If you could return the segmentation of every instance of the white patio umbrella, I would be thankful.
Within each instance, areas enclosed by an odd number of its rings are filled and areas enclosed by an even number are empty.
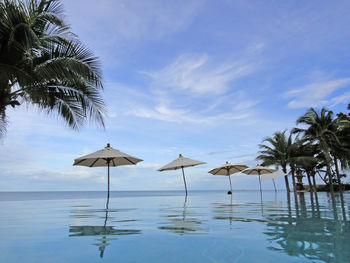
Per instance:
[[[261,176],[261,180],[270,179],[272,179],[274,187],[275,192],[277,192],[277,191],[274,179],[277,178],[283,177],[287,175],[288,174],[284,174],[277,171],[275,171],[275,172],[267,174],[265,174]]]
[[[242,173],[244,173],[248,175],[258,175],[259,177],[259,182],[260,190],[261,200],[262,198],[262,193],[261,184],[261,180],[260,175],[265,174],[273,173],[277,171],[276,170],[269,168],[261,166],[255,166],[257,167],[249,168],[248,168],[242,171]]]
[[[230,194],[232,194],[232,185],[230,175],[235,173],[240,172],[247,168],[248,168],[248,166],[240,164],[231,164],[226,161],[226,164],[222,166],[215,168],[208,172],[214,175],[224,175],[229,177],[230,189]]]
[[[283,177],[288,175],[286,174],[281,173],[277,171],[272,173],[262,175],[261,178],[261,180],[268,179],[273,179]]]
[[[182,173],[185,187],[186,197],[187,195],[187,187],[185,178],[184,169],[182,168],[194,166],[202,164],[206,164],[206,162],[203,162],[183,157],[180,153],[178,158],[164,166],[157,170],[160,171],[173,170],[182,169]]]
[[[129,155],[111,147],[109,143],[107,143],[107,146],[103,149],[95,152],[75,159],[73,165],[85,166],[92,167],[99,167],[108,166],[108,185],[107,206],[108,210],[108,204],[110,192],[110,166],[116,167],[114,166],[129,165],[135,165],[139,162],[144,160]]]

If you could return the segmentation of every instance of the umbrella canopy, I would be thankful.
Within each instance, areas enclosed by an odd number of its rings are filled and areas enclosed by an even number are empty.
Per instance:
[[[85,166],[92,167],[99,167],[108,166],[108,183],[107,208],[108,208],[110,189],[110,166],[133,165],[144,160],[129,155],[111,147],[108,142],[105,148],[95,152],[75,159],[73,165]]]
[[[225,175],[227,176],[235,173],[240,172],[248,168],[248,166],[240,164],[231,164],[227,162],[226,163],[226,164],[222,166],[215,168],[208,172],[214,175]]]
[[[95,152],[75,159],[73,165],[87,166],[90,167],[114,166],[129,165],[134,165],[139,162],[144,160],[129,155],[111,147],[109,142],[105,148]]]
[[[261,176],[261,180],[268,179],[273,179],[283,177],[288,175],[286,174],[285,174],[275,171],[277,172],[274,172],[269,174],[265,174]]]
[[[276,172],[276,170],[269,168],[261,166],[255,166],[257,167],[249,168],[248,168],[242,171],[242,173],[244,173],[250,175],[259,175],[272,173]]]
[[[158,171],[175,170],[182,168],[194,166],[202,164],[206,164],[206,162],[203,162],[199,161],[184,157],[180,154],[179,153],[179,157],[173,161],[164,166],[159,169],[158,170]]]
[[[173,161],[164,166],[157,170],[160,171],[173,170],[182,169],[182,171],[184,182],[186,195],[187,197],[187,187],[185,178],[184,169],[182,168],[194,166],[202,164],[206,164],[206,162],[199,161],[188,158],[183,157],[180,153],[179,156],[179,157]]]
[[[222,166],[215,168],[208,172],[214,175],[224,175],[229,177],[230,187],[230,192],[232,195],[232,185],[230,175],[244,170],[249,167],[248,166],[240,164],[231,164],[227,162],[226,163],[226,164]]]

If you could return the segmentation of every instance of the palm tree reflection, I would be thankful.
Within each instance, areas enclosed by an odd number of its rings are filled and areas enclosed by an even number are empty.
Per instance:
[[[107,241],[117,240],[117,238],[111,238],[108,236],[119,236],[128,235],[141,234],[141,230],[127,229],[117,229],[113,226],[107,226],[108,218],[108,213],[112,210],[105,209],[104,223],[102,226],[90,225],[74,226],[70,226],[69,231],[72,234],[68,235],[71,237],[84,236],[101,236],[101,238],[96,239],[97,243],[93,243],[93,245],[98,246],[100,253],[100,257],[103,258],[105,249],[110,243]],[[89,214],[100,210],[91,210],[89,211],[79,211],[91,216],[93,215]],[[81,214],[77,213],[75,217],[81,218]]]
[[[182,209],[170,208],[166,209],[162,209],[161,211],[167,213],[163,216],[169,220],[164,223],[159,223],[163,226],[159,226],[158,229],[162,230],[166,230],[173,233],[181,235],[190,235],[207,233],[206,229],[201,227],[203,222],[196,218],[196,213],[188,211],[187,206],[187,195],[185,198],[184,204]]]
[[[300,211],[296,211],[295,217],[291,213],[281,214],[276,214],[264,215],[267,219],[267,230],[263,233],[267,235],[271,245],[269,248],[270,250],[284,252],[291,256],[313,260],[318,260],[322,262],[346,262],[350,257],[350,252],[348,249],[348,241],[350,237],[350,221],[334,220],[334,216],[326,207],[320,213],[318,201],[316,204],[313,203],[314,199],[310,198],[311,204],[311,209],[307,209],[304,193],[299,193],[299,203]],[[291,211],[290,204],[288,201],[288,211]]]

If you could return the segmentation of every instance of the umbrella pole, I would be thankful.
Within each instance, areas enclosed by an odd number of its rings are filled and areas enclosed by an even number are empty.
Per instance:
[[[260,175],[260,171],[258,171],[259,179],[260,192],[261,200],[262,202],[262,193],[261,182]]]
[[[110,160],[107,160],[108,170],[108,185],[107,200],[106,209],[108,210],[109,203],[110,193]]]
[[[275,183],[274,179],[272,179],[273,181],[274,188],[275,192],[277,192]]]
[[[181,166],[183,177],[185,188],[186,197],[188,195],[187,190],[186,182],[185,177],[183,166],[182,168]]]
[[[232,185],[230,175],[228,175],[229,179],[230,186],[231,196],[232,194]]]

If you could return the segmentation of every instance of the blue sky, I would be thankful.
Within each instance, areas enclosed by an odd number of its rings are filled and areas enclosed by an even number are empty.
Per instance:
[[[73,158],[101,149],[109,141],[113,147],[145,160],[136,166],[112,168],[111,190],[155,190],[184,189],[180,171],[156,172],[159,167],[173,160],[181,153],[187,157],[207,162],[208,164],[186,169],[188,189],[228,189],[227,177],[213,176],[206,172],[227,162],[242,163],[252,166],[256,164],[258,145],[264,137],[270,136],[276,131],[293,128],[296,119],[310,107],[326,106],[335,112],[345,111],[350,99],[350,36],[348,32],[350,1],[342,1],[155,1],[79,0],[71,1],[63,0],[67,21],[85,44],[90,47],[101,60],[105,86],[104,97],[108,107],[105,130],[89,124],[78,132],[68,129],[58,117],[46,115],[29,106],[8,110],[9,126],[7,136],[0,143],[0,191],[30,190],[106,190],[106,168],[72,167]],[[232,176],[233,189],[258,189],[259,185],[256,176]],[[263,181],[263,189],[272,189],[272,181]],[[278,186],[283,189],[283,180],[278,180]]]

